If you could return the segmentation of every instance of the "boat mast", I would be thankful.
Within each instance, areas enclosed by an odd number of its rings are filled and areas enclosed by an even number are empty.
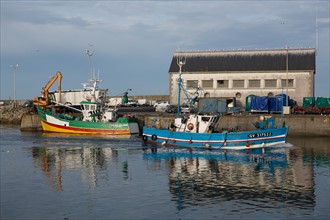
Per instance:
[[[177,65],[179,66],[179,70],[178,87],[178,105],[177,118],[178,118],[182,117],[179,115],[181,114],[180,107],[181,101],[180,99],[181,93],[182,77],[181,79],[182,71],[182,66],[185,65],[186,61],[187,60],[183,57],[177,57]]]
[[[90,47],[91,48],[86,50],[86,54],[89,58],[90,75],[90,78],[92,81],[93,77],[93,72],[91,60],[91,56],[93,55],[92,47],[94,46],[91,44],[89,44]]]

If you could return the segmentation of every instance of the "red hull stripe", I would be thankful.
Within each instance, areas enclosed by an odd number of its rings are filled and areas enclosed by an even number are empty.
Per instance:
[[[60,129],[64,129],[70,131],[88,132],[89,133],[119,133],[128,132],[129,134],[129,129],[102,129],[84,128],[71,127],[65,126],[57,125],[44,121],[43,122],[50,126],[52,126]]]

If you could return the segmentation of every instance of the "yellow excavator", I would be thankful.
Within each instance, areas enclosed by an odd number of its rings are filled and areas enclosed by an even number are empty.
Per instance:
[[[51,100],[49,96],[49,88],[53,85],[56,80],[58,80],[58,84],[59,98],[58,102],[61,102],[61,82],[62,76],[61,72],[58,71],[56,75],[51,78],[41,92],[42,96],[40,97],[35,97],[33,101],[33,104],[37,106],[46,107],[50,105],[51,105]]]

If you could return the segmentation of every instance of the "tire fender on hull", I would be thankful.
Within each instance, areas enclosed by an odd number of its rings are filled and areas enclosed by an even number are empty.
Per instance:
[[[153,140],[157,140],[157,135],[153,134],[155,135],[152,135],[151,139]]]
[[[144,140],[142,141],[147,141],[148,139],[149,138],[145,135],[144,134],[142,138]]]

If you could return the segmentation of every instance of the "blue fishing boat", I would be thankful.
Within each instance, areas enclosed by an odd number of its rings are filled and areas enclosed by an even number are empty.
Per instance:
[[[243,149],[272,147],[281,146],[286,143],[288,127],[281,124],[275,127],[275,119],[271,116],[264,116],[259,122],[255,122],[255,129],[246,131],[233,131],[235,130],[217,131],[215,128],[219,127],[221,115],[217,114],[191,114],[187,117],[182,117],[180,113],[180,105],[178,105],[177,115],[174,121],[168,129],[161,129],[155,125],[151,127],[147,126],[143,126],[143,141],[152,144],[160,144],[164,146],[173,146],[186,147],[205,148],[228,149],[239,150]],[[178,61],[179,68],[178,89],[178,103],[180,103],[180,90],[183,89],[181,76],[182,74],[181,69],[185,62],[181,57]]]

